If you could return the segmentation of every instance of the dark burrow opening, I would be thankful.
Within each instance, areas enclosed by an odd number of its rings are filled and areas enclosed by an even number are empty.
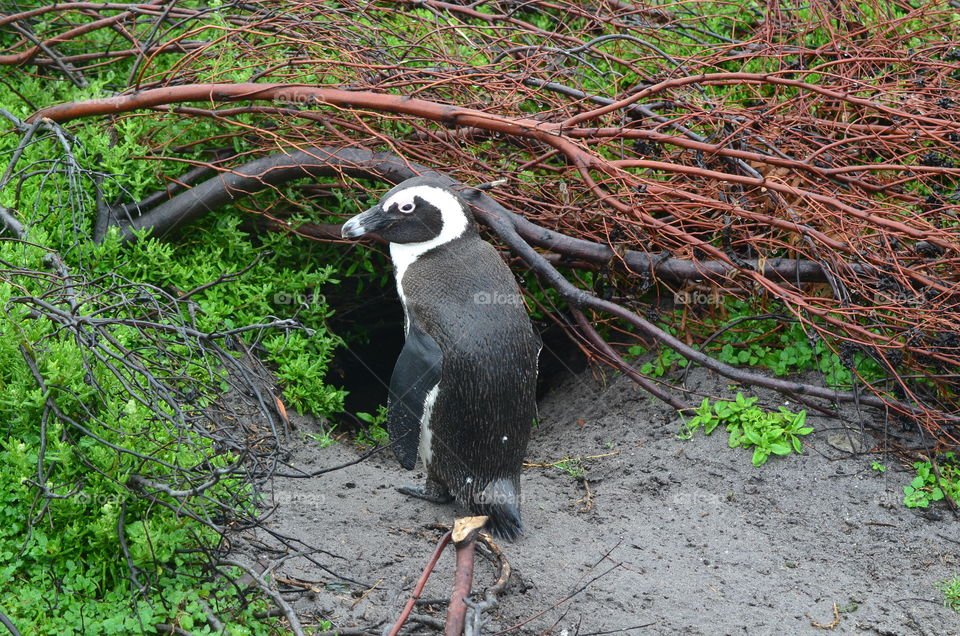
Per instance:
[[[343,338],[346,344],[337,349],[328,371],[328,383],[346,389],[345,411],[339,417],[338,424],[349,430],[357,430],[367,424],[354,416],[358,412],[376,414],[379,406],[386,404],[389,384],[394,365],[404,345],[404,317],[400,301],[393,284],[383,287],[371,286],[357,294],[356,283],[343,281],[333,294],[326,296],[334,312],[327,324],[332,332]],[[547,323],[533,322],[544,342],[539,361],[538,400],[570,375],[579,373],[587,367],[587,358],[564,330],[553,321]]]

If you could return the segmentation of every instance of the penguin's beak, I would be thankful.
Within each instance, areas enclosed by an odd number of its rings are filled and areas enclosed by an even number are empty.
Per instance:
[[[351,218],[343,224],[341,231],[342,238],[354,238],[377,232],[377,231],[386,227],[390,222],[381,207],[377,205]]]

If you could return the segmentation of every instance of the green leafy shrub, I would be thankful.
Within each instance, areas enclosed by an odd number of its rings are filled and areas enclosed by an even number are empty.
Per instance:
[[[675,366],[681,368],[685,368],[690,362],[672,349],[662,349],[657,354],[656,358],[652,361],[644,363],[639,369],[640,373],[653,377],[661,377]],[[632,355],[638,355],[643,352],[642,348],[634,346],[627,351]]]
[[[206,430],[168,424],[182,420],[171,405],[134,388],[150,374],[161,385],[218,390],[220,376],[192,378],[181,369],[207,369],[193,349],[194,357],[179,368],[170,363],[182,354],[171,349],[167,358],[138,330],[120,323],[96,335],[104,345],[98,352],[137,351],[136,373],[113,358],[92,356],[81,332],[63,328],[31,310],[30,298],[58,304],[57,277],[25,269],[12,271],[0,291],[0,462],[5,467],[0,476],[0,584],[5,610],[23,634],[102,634],[156,633],[155,624],[206,625],[204,603],[212,607],[233,633],[267,634],[276,621],[254,619],[254,613],[266,609],[265,601],[242,602],[226,587],[211,580],[200,555],[222,539],[215,530],[184,515],[225,514],[216,502],[250,502],[251,488],[242,476],[225,475],[194,500],[139,496],[130,486],[131,476],[146,472],[158,483],[194,472],[228,467],[238,459],[235,453],[218,450]],[[113,274],[100,277],[103,286],[73,278],[70,294],[80,307],[104,319],[118,315],[140,315],[136,305],[112,307],[113,292],[126,283]],[[0,260],[39,268],[45,249],[0,240]],[[209,392],[201,389],[194,404],[179,404],[180,413],[198,413],[210,403]],[[132,296],[136,286],[125,285]]]
[[[322,291],[338,281],[336,263],[342,250],[280,234],[254,234],[246,225],[251,217],[238,208],[222,210],[195,224],[173,240],[147,237],[125,246],[114,231],[99,246],[90,241],[100,190],[103,202],[135,202],[184,172],[183,162],[141,159],[157,152],[153,139],[174,139],[185,146],[220,132],[216,123],[159,112],[150,115],[93,120],[69,127],[70,171],[60,139],[41,130],[25,148],[16,169],[31,174],[0,190],[0,202],[28,227],[29,243],[0,238],[0,463],[0,594],[4,610],[23,634],[115,634],[158,633],[158,623],[196,634],[211,633],[206,607],[222,621],[229,635],[279,633],[278,619],[265,617],[269,604],[254,593],[241,594],[212,571],[203,553],[221,546],[222,536],[201,521],[252,513],[254,495],[243,475],[226,475],[196,498],[176,499],[159,492],[146,496],[129,485],[131,476],[144,474],[159,484],[232,465],[239,455],[216,447],[207,431],[169,425],[178,415],[161,407],[141,378],[113,372],[120,360],[91,356],[84,328],[60,328],[15,298],[41,298],[50,303],[63,282],[49,272],[48,249],[59,252],[80,293],[88,283],[97,288],[77,311],[81,314],[150,320],[167,327],[177,326],[176,314],[145,315],[162,300],[155,291],[190,300],[178,305],[195,326],[209,333],[290,319],[305,327],[298,330],[253,329],[235,335],[275,368],[289,406],[324,416],[342,409],[344,391],[325,383],[327,365],[340,340],[324,328],[331,311]],[[157,379],[182,387],[202,384],[211,390],[177,406],[188,416],[203,412],[226,388],[227,371],[193,347],[171,345],[167,359],[155,356],[137,330],[118,325],[109,331],[119,347],[138,353]],[[53,103],[111,96],[128,74],[131,59],[88,72],[86,89],[14,68],[15,81],[0,82],[0,106],[20,117]],[[0,137],[0,154],[10,157],[22,138],[9,132]],[[127,293],[133,314],[99,300]],[[107,29],[88,33],[89,47],[115,36]],[[198,145],[194,159],[209,159]],[[58,52],[66,55],[71,44],[62,42]]]
[[[738,391],[735,401],[717,401],[711,404],[709,398],[705,398],[681,433],[681,438],[688,439],[701,427],[708,436],[719,425],[724,423],[729,434],[728,447],[754,448],[752,460],[753,465],[759,466],[766,462],[770,455],[786,455],[792,452],[802,453],[803,447],[800,437],[812,432],[814,428],[805,426],[806,410],[795,414],[781,406],[777,412],[766,412],[755,406],[757,397],[746,398]]]
[[[751,366],[767,368],[779,376],[817,370],[822,373],[826,385],[840,389],[851,388],[853,376],[838,354],[832,350],[824,340],[816,339],[812,341],[800,323],[767,318],[745,320],[736,330],[724,330],[730,325],[763,312],[757,302],[730,297],[724,299],[722,309],[723,317],[706,318],[703,324],[708,330],[702,333],[692,332],[695,337],[705,338],[711,333],[722,331],[723,337],[703,350],[718,360],[734,366]],[[658,351],[654,359],[641,365],[639,372],[652,377],[661,377],[673,369],[687,367],[690,362],[669,348]],[[857,351],[851,359],[852,366],[866,380],[875,381],[885,376],[878,363]],[[676,336],[680,335],[676,325],[681,323],[682,310],[675,310],[671,315],[677,319],[670,323],[661,322],[657,325]],[[641,356],[649,349],[635,344],[627,349],[630,356]]]
[[[284,234],[268,234],[256,239],[241,229],[242,215],[235,213],[223,213],[191,227],[192,241],[180,245],[146,237],[129,246],[121,245],[116,232],[100,245],[88,245],[82,257],[93,263],[93,273],[117,272],[132,279],[149,282],[160,287],[189,291],[227,275],[229,280],[206,288],[191,297],[199,307],[198,324],[206,330],[212,331],[268,322],[274,317],[294,319],[311,327],[311,331],[264,333],[258,342],[262,354],[275,365],[288,402],[297,410],[326,416],[342,409],[344,392],[324,383],[327,366],[340,339],[323,329],[324,322],[332,313],[321,291],[325,285],[336,283],[335,270],[331,265],[299,266],[302,262],[324,262],[323,247],[315,243],[297,241]]]
[[[825,341],[819,338],[812,341],[802,325],[797,321],[784,323],[774,318],[748,321],[749,327],[735,335],[727,335],[727,341],[715,354],[718,360],[734,365],[758,366],[768,368],[779,376],[818,369],[823,374],[825,385],[837,388],[848,388],[852,386],[852,374],[837,353],[832,350]],[[757,306],[749,301],[730,298],[725,303],[726,323],[756,314]],[[853,356],[851,365],[866,380],[880,379],[884,374],[877,363],[858,351]],[[710,321],[718,328],[724,326],[718,321]]]

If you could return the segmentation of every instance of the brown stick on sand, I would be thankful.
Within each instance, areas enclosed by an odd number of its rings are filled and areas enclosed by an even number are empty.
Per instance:
[[[477,534],[489,517],[483,516],[456,518],[452,534],[456,551],[456,568],[454,578],[454,583],[448,610],[444,634],[448,636],[459,636],[463,633],[467,608],[465,600],[471,593],[473,578],[475,547]]]

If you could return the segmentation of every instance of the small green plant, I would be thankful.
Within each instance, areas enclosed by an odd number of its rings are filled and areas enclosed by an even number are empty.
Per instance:
[[[566,473],[575,479],[580,480],[585,477],[586,470],[581,459],[579,458],[566,458],[563,460],[553,464],[556,468]]]
[[[871,463],[871,468],[876,471],[882,473],[886,471],[886,466],[875,460]]]
[[[671,349],[664,348],[659,352],[654,360],[643,364],[640,369],[640,373],[652,377],[660,377],[669,371],[675,365],[681,368],[685,368],[690,362]],[[638,346],[634,346],[629,349],[629,354],[634,356],[643,354],[646,350]]]
[[[385,427],[387,416],[387,407],[380,405],[376,415],[364,412],[359,412],[355,413],[356,417],[362,421],[367,423],[367,426],[358,431],[355,438],[356,443],[363,446],[369,446],[386,445],[389,441],[389,435]]]
[[[944,599],[944,605],[949,608],[960,613],[960,573],[952,578],[940,582],[936,587],[943,593]]]
[[[322,433],[309,433],[305,436],[316,442],[321,449],[326,448],[334,444],[336,441],[333,436],[333,432],[337,425],[332,423],[329,427],[324,429]]]
[[[707,317],[702,325],[710,330],[704,333],[693,332],[694,337],[704,337],[720,328],[724,338],[716,340],[704,350],[718,360],[732,365],[762,367],[769,369],[779,376],[819,369],[829,387],[850,388],[853,378],[849,367],[856,369],[859,376],[869,381],[884,378],[884,373],[874,360],[859,352],[854,354],[849,365],[845,365],[836,352],[821,338],[811,339],[802,323],[798,321],[785,321],[774,318],[753,319],[761,309],[757,301],[728,298],[723,302],[722,316]],[[639,368],[640,373],[653,377],[660,377],[673,370],[687,367],[690,362],[671,349],[663,349]],[[676,310],[669,314],[670,319],[657,325],[674,335],[679,335],[676,326],[682,318],[683,310]],[[647,353],[651,350],[638,344],[627,349],[629,355],[636,357]]]
[[[904,486],[904,504],[908,507],[913,508],[917,507],[926,508],[932,502],[949,497],[955,502],[960,503],[960,466],[954,453],[948,452],[943,455],[941,461],[938,465],[939,477],[930,462],[914,462],[916,475],[908,486]]]
[[[755,406],[757,397],[746,398],[738,391],[735,401],[717,401],[711,404],[707,397],[695,411],[695,415],[679,434],[682,439],[688,439],[702,426],[705,434],[709,435],[721,423],[725,424],[729,435],[728,447],[754,448],[752,463],[757,467],[766,462],[771,454],[786,455],[793,451],[801,454],[803,447],[800,437],[813,431],[812,427],[805,426],[806,411],[794,413],[781,406],[777,412],[767,412]]]

